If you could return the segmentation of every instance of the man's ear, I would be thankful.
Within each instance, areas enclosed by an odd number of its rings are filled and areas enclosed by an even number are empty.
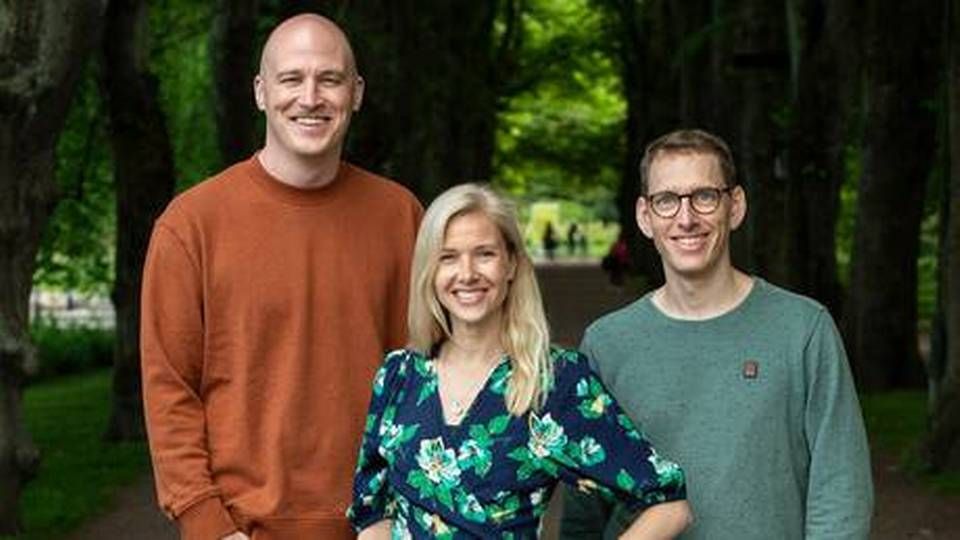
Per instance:
[[[365,85],[365,81],[362,76],[357,75],[354,87],[353,100],[353,106],[352,108],[353,112],[357,112],[360,110],[363,100]]]
[[[737,185],[730,193],[731,200],[730,217],[730,230],[735,230],[740,226],[745,218],[747,210],[747,202],[745,192],[741,185]]]
[[[637,224],[642,233],[649,239],[652,239],[653,233],[650,214],[650,210],[647,201],[643,196],[639,196],[636,203],[635,210],[635,216]]]
[[[263,92],[263,81],[262,76],[258,74],[253,81],[253,88],[255,100],[257,108],[261,111],[265,111],[265,101]]]

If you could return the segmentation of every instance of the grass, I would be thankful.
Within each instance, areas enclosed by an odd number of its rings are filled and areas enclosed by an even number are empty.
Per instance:
[[[92,516],[109,508],[111,497],[118,487],[129,484],[149,471],[149,459],[145,443],[106,443],[101,438],[109,414],[111,373],[109,369],[85,374],[62,377],[28,387],[24,396],[24,413],[28,427],[42,453],[42,461],[37,475],[26,487],[21,500],[21,513],[26,534],[16,538],[41,539],[62,537]]]
[[[881,451],[897,457],[905,469],[937,493],[951,495],[960,495],[960,472],[932,473],[925,471],[919,455],[919,444],[926,432],[927,404],[926,392],[913,390],[864,395],[861,400],[866,427],[873,451]]]
[[[109,368],[95,372],[52,379],[27,388],[24,397],[24,413],[29,429],[42,452],[43,458],[37,477],[28,484],[21,501],[22,514],[26,534],[16,538],[41,539],[62,537],[91,517],[109,508],[111,497],[119,487],[128,484],[149,471],[148,456],[145,443],[105,443],[101,437],[109,412],[111,373]],[[916,449],[926,427],[926,394],[921,391],[902,391],[863,396],[861,401],[872,449],[898,456],[908,470],[917,475],[923,483],[938,493],[960,495],[960,473],[932,474],[922,472]]]

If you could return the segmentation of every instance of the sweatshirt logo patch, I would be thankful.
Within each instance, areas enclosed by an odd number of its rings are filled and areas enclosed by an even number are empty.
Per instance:
[[[755,360],[747,360],[743,363],[742,370],[742,377],[749,380],[752,379],[757,379],[759,375],[759,362]]]

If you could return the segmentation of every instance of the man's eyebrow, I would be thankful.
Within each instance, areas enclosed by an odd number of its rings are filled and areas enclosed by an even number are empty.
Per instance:
[[[274,76],[278,78],[285,76],[292,75],[302,75],[302,70],[294,68],[293,69],[289,69],[277,71]]]

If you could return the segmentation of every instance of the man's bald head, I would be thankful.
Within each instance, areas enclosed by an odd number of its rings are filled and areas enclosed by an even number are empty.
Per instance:
[[[263,76],[271,67],[276,65],[277,56],[282,54],[291,47],[296,47],[297,43],[306,40],[323,40],[328,47],[340,49],[343,56],[344,66],[350,74],[357,75],[357,69],[354,55],[348,39],[344,32],[332,21],[320,15],[309,13],[304,13],[288,18],[277,26],[270,34],[262,50],[260,61],[260,75]]]
[[[353,112],[360,110],[365,83],[357,73],[352,51],[345,35],[332,21],[318,15],[302,14],[284,21],[271,33],[262,51],[260,72],[254,79],[254,94],[257,106],[266,116],[266,139],[263,151],[259,155],[262,163],[279,178],[284,178],[284,173],[308,163],[311,170],[336,171]],[[332,178],[332,172],[324,178]]]

